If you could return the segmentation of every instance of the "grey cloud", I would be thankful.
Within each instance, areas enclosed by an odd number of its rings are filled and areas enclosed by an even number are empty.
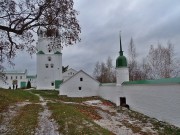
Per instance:
[[[149,46],[152,44],[157,44],[158,42],[165,43],[170,40],[174,45],[176,53],[180,50],[180,45],[179,47],[180,39],[180,29],[179,25],[180,21],[180,7],[179,9],[180,1],[178,0],[145,0],[138,0],[134,1],[130,0],[90,0],[74,0],[75,7],[80,13],[78,17],[82,30],[81,37],[82,41],[73,46],[67,47],[63,49],[63,65],[71,65],[69,66],[78,69],[76,70],[83,69],[91,74],[93,70],[94,66],[97,61],[105,61],[109,55],[111,56],[115,66],[115,60],[118,55],[119,49],[119,31],[122,30],[122,40],[124,53],[127,57],[127,52],[129,43],[132,36],[140,57],[145,56],[148,52]],[[20,57],[16,65],[21,65],[22,61],[24,61],[23,67],[29,64]],[[33,59],[30,63],[35,67],[36,65],[34,56]],[[34,70],[35,68],[31,69]]]

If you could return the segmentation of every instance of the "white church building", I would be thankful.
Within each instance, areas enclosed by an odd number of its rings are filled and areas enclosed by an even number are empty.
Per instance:
[[[59,95],[65,95],[69,97],[83,97],[98,96],[110,101],[116,104],[117,106],[125,104],[129,105],[130,109],[140,112],[163,121],[165,121],[180,127],[180,88],[180,78],[170,78],[154,80],[129,81],[129,71],[127,62],[126,58],[123,54],[121,41],[120,37],[120,50],[118,58],[116,60],[116,83],[101,83],[96,80],[85,72],[81,70],[77,71],[73,69],[70,69],[63,73],[62,72],[62,57],[61,48],[52,49],[50,44],[58,44],[58,40],[50,38],[45,35],[45,31],[39,29],[38,33],[37,52],[37,75],[31,76],[27,74],[27,70],[23,71],[6,71],[5,74],[6,82],[0,81],[0,87],[5,88],[13,88],[13,82],[17,83],[15,87],[22,88],[26,87],[28,81],[30,81],[32,86],[37,89],[46,90],[59,90]]]

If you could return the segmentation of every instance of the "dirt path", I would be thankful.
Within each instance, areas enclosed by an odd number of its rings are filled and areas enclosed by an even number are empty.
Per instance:
[[[47,103],[40,95],[36,94],[39,98],[41,103],[40,103],[43,107],[44,110],[39,114],[39,122],[38,126],[39,125],[37,129],[36,128],[36,132],[35,135],[60,135],[58,131],[58,126],[54,120],[49,117],[51,117],[51,113],[49,109],[48,111]]]

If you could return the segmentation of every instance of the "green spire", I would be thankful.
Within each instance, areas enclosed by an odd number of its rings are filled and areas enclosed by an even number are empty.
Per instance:
[[[120,56],[123,56],[122,46],[121,41],[121,33],[119,34],[120,38],[120,53],[119,51]]]
[[[127,67],[127,61],[125,56],[123,56],[122,46],[121,39],[121,34],[119,34],[120,42],[120,47],[119,56],[116,60],[116,67],[119,68],[123,67]]]

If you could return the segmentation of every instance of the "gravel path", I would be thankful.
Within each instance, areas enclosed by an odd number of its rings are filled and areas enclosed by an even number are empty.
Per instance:
[[[58,126],[54,120],[49,117],[51,117],[51,113],[49,109],[48,111],[47,103],[40,95],[36,94],[38,96],[39,96],[41,104],[44,110],[39,114],[39,122],[38,126],[39,125],[37,129],[36,128],[36,132],[35,135],[60,135],[58,131]]]

